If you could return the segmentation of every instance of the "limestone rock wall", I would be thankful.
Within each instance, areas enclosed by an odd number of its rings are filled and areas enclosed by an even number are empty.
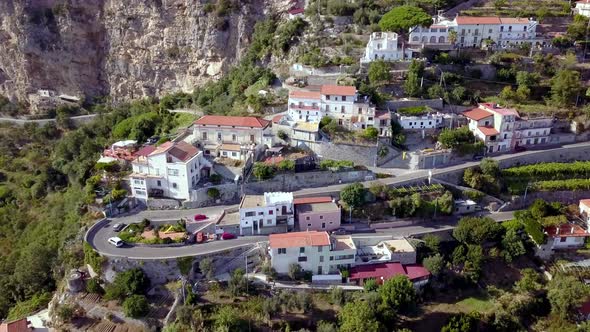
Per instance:
[[[230,0],[232,9],[222,17],[205,12],[205,4],[214,0],[3,0],[0,3],[0,93],[14,100],[26,101],[40,89],[52,90],[59,94],[65,94],[88,98],[109,95],[114,101],[149,96],[155,96],[174,91],[192,91],[194,87],[219,76],[232,64],[237,62],[250,41],[254,24],[268,14],[283,13],[289,6],[289,0]]]

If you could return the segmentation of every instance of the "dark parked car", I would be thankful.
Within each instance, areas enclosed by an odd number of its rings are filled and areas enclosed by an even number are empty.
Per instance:
[[[478,161],[483,159],[486,156],[482,155],[474,155],[473,158],[474,161]]]
[[[196,221],[200,221],[208,219],[207,218],[207,216],[202,214],[197,214],[194,216],[194,220]]]
[[[116,232],[120,232],[126,225],[123,223],[118,223],[114,225],[113,226],[113,230]]]
[[[337,235],[345,235],[346,233],[346,229],[342,228],[339,228],[337,229],[333,231],[332,230],[332,234]]]
[[[234,239],[237,237],[234,234],[230,233],[224,233],[221,235],[221,239],[224,240],[229,240]]]

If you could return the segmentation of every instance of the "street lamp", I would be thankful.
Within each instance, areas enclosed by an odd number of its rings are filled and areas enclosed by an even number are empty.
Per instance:
[[[527,182],[527,185],[525,189],[523,200],[523,201],[526,205],[526,199],[529,187],[530,187],[530,182]]]

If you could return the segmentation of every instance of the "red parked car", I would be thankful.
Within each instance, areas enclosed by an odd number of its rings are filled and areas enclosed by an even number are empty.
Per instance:
[[[196,243],[202,243],[204,240],[204,236],[203,232],[197,232],[196,237]]]
[[[207,219],[207,216],[202,214],[197,214],[194,216],[194,220],[197,221],[201,221]]]
[[[224,233],[221,235],[221,239],[223,240],[227,240],[234,239],[237,237],[234,234],[230,233]]]

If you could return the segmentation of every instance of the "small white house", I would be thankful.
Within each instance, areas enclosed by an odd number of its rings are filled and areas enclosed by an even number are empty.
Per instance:
[[[404,50],[398,48],[398,34],[393,32],[373,32],[366,46],[365,54],[361,61],[364,63],[368,63],[377,60],[394,61],[399,60],[403,60],[412,56],[411,51],[405,52],[409,54],[404,54]]]
[[[590,0],[581,0],[576,2],[575,12],[580,15],[587,16],[585,17],[590,17]]]
[[[442,128],[444,121],[444,114],[438,112],[436,113],[412,116],[400,115],[398,114],[396,117],[396,121],[400,124],[402,128],[406,130],[419,129],[433,129]]]
[[[268,192],[263,195],[246,195],[243,197],[239,207],[240,221],[240,235],[255,235],[277,233],[282,233],[293,229],[294,221],[293,194],[284,192]]]
[[[455,200],[454,203],[454,214],[458,214],[460,215],[473,213],[481,210],[481,208],[477,203],[473,201],[468,199],[469,200]]]

